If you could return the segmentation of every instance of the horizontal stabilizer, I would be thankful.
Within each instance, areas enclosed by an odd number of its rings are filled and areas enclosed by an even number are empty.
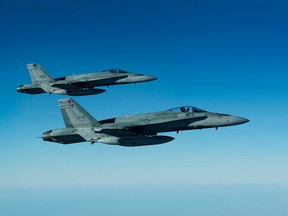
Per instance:
[[[51,131],[44,132],[42,136],[42,139],[45,141],[54,142],[62,144],[70,144],[82,142],[86,141],[82,136],[76,133],[75,132],[74,130],[66,131],[64,133],[60,131],[60,133],[56,130],[49,130]]]

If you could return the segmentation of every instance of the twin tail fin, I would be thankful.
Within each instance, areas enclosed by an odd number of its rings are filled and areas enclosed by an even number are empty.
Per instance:
[[[58,101],[65,124],[67,128],[73,128],[90,127],[94,127],[101,126],[101,124],[80,105],[77,102],[70,98],[66,98],[68,99],[59,99]]]
[[[27,64],[27,68],[29,72],[31,79],[32,83],[34,84],[38,84],[50,82],[54,82],[55,80],[38,64]]]

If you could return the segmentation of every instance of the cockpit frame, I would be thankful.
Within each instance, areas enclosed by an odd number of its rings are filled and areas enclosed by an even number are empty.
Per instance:
[[[110,69],[103,70],[100,72],[116,73],[114,74],[124,73],[128,73],[128,72],[118,68],[112,68]]]
[[[191,113],[195,113],[206,112],[206,111],[193,106],[180,106],[182,107],[178,107],[167,110],[167,111],[176,112]]]

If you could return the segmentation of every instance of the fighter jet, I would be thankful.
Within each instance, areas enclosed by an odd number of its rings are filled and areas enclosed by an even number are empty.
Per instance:
[[[133,115],[128,115],[123,117],[106,119],[101,121],[98,121],[93,117],[82,107],[78,103],[72,99],[60,99],[58,101],[65,124],[66,128],[51,130],[44,132],[42,136],[43,140],[63,144],[69,144],[83,142],[89,142],[92,144],[99,142],[106,144],[125,146],[130,147],[160,144],[172,141],[175,138],[168,136],[158,135],[158,133],[176,131],[188,130],[223,127],[242,124],[248,122],[248,119],[230,115],[204,111],[204,110],[195,107],[185,106],[167,110],[165,111]]]
[[[21,85],[17,88],[17,92],[25,93],[30,94],[38,94],[43,93],[67,95],[74,96],[78,96],[99,94],[105,92],[105,89],[94,88],[100,86],[106,86],[115,85],[136,83],[143,82],[152,81],[156,79],[155,77],[142,74],[132,73],[119,69],[114,69],[104,70],[100,72],[91,73],[78,75],[73,75],[54,79],[38,64],[27,64],[27,68],[29,72],[31,78],[32,84]]]

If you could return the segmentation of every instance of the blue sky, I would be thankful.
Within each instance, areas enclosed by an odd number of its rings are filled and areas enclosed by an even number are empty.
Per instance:
[[[40,190],[42,195],[60,188],[79,188],[74,193],[83,195],[83,200],[93,198],[86,188],[97,187],[112,188],[101,206],[88,208],[86,215],[97,213],[104,215],[115,215],[117,210],[103,214],[107,209],[101,208],[110,202],[117,206],[118,190],[132,186],[132,196],[139,197],[139,202],[134,200],[135,206],[145,205],[150,206],[149,200],[163,199],[162,206],[176,200],[165,201],[166,195],[173,196],[172,188],[187,187],[187,192],[181,189],[177,196],[178,201],[182,196],[184,200],[167,209],[151,205],[151,212],[145,212],[142,207],[129,211],[128,202],[117,209],[123,213],[143,215],[154,213],[180,212],[184,215],[210,215],[211,211],[219,215],[229,215],[222,211],[229,204],[219,203],[219,208],[213,205],[219,194],[218,190],[223,191],[222,198],[233,197],[230,209],[235,216],[242,204],[252,211],[244,214],[281,215],[287,214],[288,210],[281,202],[281,197],[287,196],[288,170],[287,122],[288,98],[287,82],[288,32],[288,2],[284,1],[168,1],[112,1],[56,1],[52,0],[40,1],[27,0],[3,2],[0,9],[0,49],[2,84],[0,126],[1,133],[0,168],[0,201],[5,207],[3,213],[13,215],[13,203],[22,201],[21,195]],[[252,122],[235,127],[175,133],[167,133],[177,138],[172,142],[163,145],[135,148],[126,148],[101,144],[91,145],[87,143],[66,146],[45,142],[38,138],[46,130],[65,127],[56,100],[65,97],[56,95],[28,95],[16,93],[15,89],[18,85],[31,82],[26,67],[26,63],[39,63],[54,77],[90,72],[116,67],[132,72],[143,73],[159,77],[154,82],[131,85],[109,87],[106,93],[94,96],[74,98],[99,120],[124,115],[163,110],[182,105],[193,105],[206,110],[232,114],[248,118]],[[195,189],[193,185],[231,185],[251,184],[261,188],[252,196],[260,199],[259,203],[271,203],[270,211],[257,212],[257,205],[251,205],[237,186],[230,194],[221,189]],[[193,192],[204,195],[197,208],[185,199],[197,201],[197,197],[191,197]],[[57,205],[48,198],[57,198],[55,193],[42,199],[37,204]],[[60,215],[71,215],[64,199],[71,195],[64,191],[61,195],[67,211]],[[159,185],[167,189],[159,189],[159,197],[154,198],[153,193]],[[151,192],[142,197],[136,191],[145,191],[148,186]],[[274,185],[277,191],[266,189],[266,185]],[[32,206],[29,210],[23,207],[21,211],[30,215]],[[33,191],[21,193],[28,188]]]

